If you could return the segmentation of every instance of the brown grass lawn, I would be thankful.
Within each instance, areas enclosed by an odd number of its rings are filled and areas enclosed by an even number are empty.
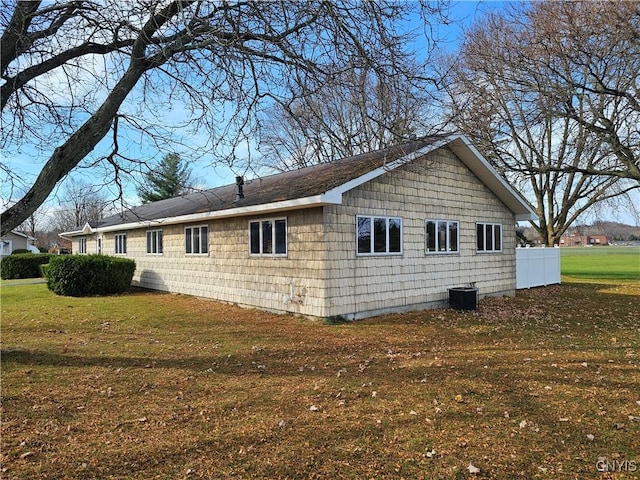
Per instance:
[[[2,479],[208,479],[212,478],[435,479],[493,478],[498,479],[549,479],[638,478],[640,465],[640,285],[631,283],[604,284],[567,283],[557,286],[521,291],[515,298],[483,299],[479,311],[466,313],[444,310],[385,316],[348,324],[327,324],[239,308],[193,297],[137,291],[123,296],[80,299],[54,296],[42,285],[2,286]],[[623,472],[600,473],[604,459]]]

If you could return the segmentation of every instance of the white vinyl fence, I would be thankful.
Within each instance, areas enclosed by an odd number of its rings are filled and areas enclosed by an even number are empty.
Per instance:
[[[516,248],[516,288],[521,289],[561,283],[560,272],[560,247],[553,248]]]

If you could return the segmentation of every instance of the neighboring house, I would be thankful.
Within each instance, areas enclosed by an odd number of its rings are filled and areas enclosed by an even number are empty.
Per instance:
[[[611,239],[605,235],[582,235],[573,234],[569,235],[563,235],[560,240],[560,246],[584,246],[607,245],[611,245]]]
[[[515,269],[516,221],[537,218],[531,208],[496,172],[464,136],[432,138],[293,171],[226,186],[143,205],[61,235],[72,240],[74,253],[101,253],[126,256],[137,261],[133,284],[148,288],[205,297],[270,310],[319,317],[360,318],[388,312],[405,311],[446,305],[449,288],[475,283],[481,295],[514,295],[516,286]]]
[[[35,253],[39,253],[38,248],[34,246],[35,238],[32,237],[17,231],[12,231],[0,238],[0,257],[9,255],[14,251],[20,249],[25,249]]]

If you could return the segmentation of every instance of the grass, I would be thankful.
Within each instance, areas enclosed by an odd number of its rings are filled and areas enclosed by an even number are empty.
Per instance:
[[[563,275],[579,279],[610,279],[640,281],[640,247],[617,247],[598,246],[587,248],[583,247],[561,248],[561,269]]]
[[[515,298],[485,299],[477,312],[430,311],[380,317],[348,324],[327,324],[250,310],[185,296],[138,291],[106,298],[72,298],[55,296],[42,285],[2,285],[2,479],[193,479],[232,478],[547,479],[636,478],[633,472],[598,474],[597,461],[601,456],[612,462],[640,461],[640,285],[636,282],[581,282],[518,292]],[[481,470],[470,474],[470,464]]]

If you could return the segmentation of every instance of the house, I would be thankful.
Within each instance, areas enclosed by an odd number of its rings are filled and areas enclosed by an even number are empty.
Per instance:
[[[0,257],[9,255],[14,251],[20,249],[28,250],[34,253],[39,253],[38,248],[34,246],[35,238],[14,230],[0,238]]]
[[[340,317],[355,319],[390,312],[413,310],[446,305],[449,288],[475,283],[481,296],[515,294],[515,221],[536,218],[531,208],[497,173],[464,136],[433,137],[382,150],[244,182],[241,177],[234,184],[143,205],[61,235],[72,240],[74,253],[101,253],[126,256],[137,261],[134,284],[143,287],[210,298],[273,311],[291,312],[314,317]]]
[[[611,240],[608,236],[604,235],[585,235],[571,234],[569,235],[563,235],[559,241],[560,246],[584,246],[609,245],[611,244]]]

